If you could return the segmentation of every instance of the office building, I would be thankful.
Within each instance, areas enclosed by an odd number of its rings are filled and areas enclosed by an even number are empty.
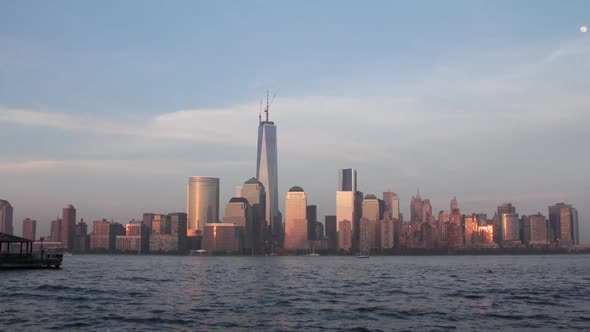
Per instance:
[[[308,229],[307,206],[307,198],[303,189],[298,186],[293,186],[286,195],[285,206],[285,237],[284,248],[288,250],[303,250],[309,248],[308,241]]]
[[[31,240],[36,240],[36,224],[37,224],[36,220],[32,220],[29,218],[27,218],[23,220],[22,227],[22,237]]]
[[[329,215],[325,216],[325,233],[327,240],[328,244],[327,245],[329,250],[337,250],[338,246],[337,220],[337,217],[334,215]]]
[[[355,169],[349,168],[347,169],[343,169],[339,170],[338,179],[338,191],[346,191],[357,192],[357,173]]]
[[[0,232],[12,235],[13,233],[13,208],[9,201],[4,200],[0,200]]]
[[[419,222],[423,220],[422,213],[423,213],[422,208],[422,200],[419,193],[419,190],[417,190],[417,193],[414,197],[413,195],[410,204],[410,221],[413,222]]]
[[[382,220],[380,224],[380,230],[381,232],[380,237],[381,243],[380,245],[381,249],[393,249],[395,246],[395,229],[396,219],[391,218],[387,218]]]
[[[74,232],[74,237],[73,250],[77,252],[84,252],[88,250],[90,246],[90,240],[87,231],[87,224],[82,220],[75,225]]]
[[[187,251],[187,213],[171,213],[167,215],[166,219],[169,224],[169,229],[164,229],[165,232],[156,233],[152,232],[149,237],[149,248],[150,252],[174,252],[181,253]]]
[[[318,221],[317,218],[317,206],[315,205],[308,205],[306,214],[307,218],[307,228],[308,240],[312,241],[313,240],[319,239],[321,238],[317,237],[316,230]]]
[[[253,232],[252,213],[250,205],[247,199],[242,197],[232,197],[226,206],[224,218],[224,223],[230,223],[234,224],[240,228],[240,233],[241,241],[246,252],[253,253]]]
[[[76,214],[76,210],[73,205],[70,204],[62,210],[62,229],[61,240],[63,248],[65,248],[69,250],[73,250],[75,233]]]
[[[240,228],[242,227],[229,223],[207,223],[203,233],[203,249],[204,249],[212,253],[238,253],[242,252],[242,249],[240,241]]]
[[[524,232],[523,236],[525,244],[530,246],[541,245],[546,245],[548,242],[548,232],[547,234],[548,227],[547,220],[545,216],[540,213],[534,215],[524,216],[523,221],[523,228]]]
[[[61,244],[62,228],[62,219],[55,219],[50,222],[50,237],[49,241],[54,242],[60,242]]]
[[[348,252],[352,251],[352,222],[349,220],[342,220],[337,222],[338,228],[337,232],[338,236],[338,250],[342,250]]]
[[[520,241],[520,231],[519,218],[518,214],[514,213],[503,213],[501,221],[502,233],[502,245],[510,244],[514,244]]]
[[[398,193],[387,191],[389,192],[383,192],[383,200],[385,205],[385,209],[386,213],[389,213],[390,217],[394,219],[399,219],[400,217],[400,207],[399,198],[397,194]]]
[[[90,236],[90,250],[101,250],[112,251],[116,249],[116,236],[126,235],[126,230],[124,226],[119,223],[106,221],[106,219],[94,221],[93,226],[93,231]]]
[[[130,223],[125,226],[125,235],[120,235],[116,236],[116,250],[124,252],[130,252],[145,253],[149,252],[149,228],[142,223]]]
[[[271,236],[270,229],[267,225],[266,218],[266,192],[263,184],[254,177],[245,182],[242,187],[241,197],[246,199],[250,205],[252,217],[252,244],[255,253],[260,253],[271,252],[270,244]]]
[[[561,246],[571,244],[579,244],[578,215],[577,210],[568,204],[563,203],[559,203],[548,207],[549,213],[549,237],[551,241],[555,241]]]
[[[220,182],[219,178],[195,176],[189,178],[187,201],[188,225],[188,236],[194,236],[202,232],[206,223],[215,223],[219,222],[219,188]]]
[[[277,128],[274,122],[269,120],[269,106],[268,101],[265,110],[265,119],[259,118],[257,150],[256,179],[262,183],[266,191],[265,214],[267,226],[271,229],[272,240],[275,245],[280,246],[283,234],[282,216],[279,210],[278,183],[278,168],[277,145]]]

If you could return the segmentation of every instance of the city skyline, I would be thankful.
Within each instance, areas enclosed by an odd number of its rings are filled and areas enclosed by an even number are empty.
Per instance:
[[[272,119],[280,124],[278,210],[284,207],[285,194],[293,185],[305,188],[309,203],[318,206],[318,217],[335,214],[335,171],[349,166],[359,171],[358,187],[365,195],[391,191],[398,193],[402,214],[409,216],[409,201],[418,186],[431,201],[432,213],[448,209],[448,199],[457,195],[464,211],[492,214],[496,205],[512,201],[524,214],[546,213],[546,207],[563,201],[579,208],[581,242],[590,238],[590,187],[584,171],[590,161],[583,142],[589,141],[586,82],[590,74],[590,35],[579,32],[590,4],[573,1],[567,7],[549,3],[487,4],[466,2],[460,10],[440,4],[430,12],[418,4],[404,5],[383,3],[378,13],[369,5],[329,2],[315,6],[316,17],[302,4],[289,4],[289,16],[264,4],[225,6],[192,4],[186,8],[145,6],[145,17],[171,25],[146,24],[127,17],[136,7],[125,3],[114,16],[90,4],[72,4],[70,14],[85,18],[85,28],[63,12],[63,4],[41,8],[25,3],[0,7],[0,138],[4,143],[0,159],[0,197],[14,206],[14,234],[20,234],[21,221],[28,217],[37,221],[37,235],[49,234],[49,221],[70,203],[85,220],[113,219],[125,223],[148,211],[184,211],[186,207],[186,177],[204,174],[220,178],[220,209],[234,194],[235,186],[254,176],[252,157],[257,148],[254,133],[262,95],[267,88],[277,92]],[[481,22],[476,29],[464,30],[466,20]],[[276,30],[263,23],[263,17],[272,19]],[[299,23],[302,15],[309,21],[303,28]]]

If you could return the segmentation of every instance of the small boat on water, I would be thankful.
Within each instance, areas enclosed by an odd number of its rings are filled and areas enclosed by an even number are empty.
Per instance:
[[[63,261],[63,254],[45,251],[42,246],[40,252],[33,252],[33,241],[31,240],[4,233],[0,233],[0,269],[55,268],[59,268]]]
[[[204,255],[208,253],[207,250],[203,249],[199,249],[197,250],[190,250],[189,252],[191,256],[197,256]]]

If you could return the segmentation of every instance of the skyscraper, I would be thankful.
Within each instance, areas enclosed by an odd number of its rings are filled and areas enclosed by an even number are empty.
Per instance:
[[[337,248],[338,243],[337,222],[337,217],[334,215],[329,215],[325,216],[325,234],[328,241],[328,248],[331,250],[336,250]]]
[[[70,204],[62,210],[62,229],[61,240],[63,248],[66,248],[70,250],[74,249],[75,230],[76,218],[76,210],[73,205]]]
[[[399,198],[396,192],[383,192],[383,200],[385,203],[385,210],[387,213],[388,211],[391,218],[400,220],[399,219],[400,209]]]
[[[280,242],[282,227],[281,215],[278,206],[278,169],[277,146],[277,131],[276,126],[273,122],[269,120],[269,105],[267,96],[267,105],[265,109],[265,120],[259,117],[258,137],[257,148],[257,159],[256,178],[263,184],[266,191],[266,219],[267,227],[271,228],[271,233],[275,242]]]
[[[348,191],[357,192],[357,174],[356,170],[352,168],[344,169],[339,170],[338,185],[338,191]]]
[[[61,242],[62,230],[62,219],[57,218],[59,219],[52,220],[50,226],[50,237],[51,237],[50,241],[55,242]]]
[[[422,221],[422,200],[419,193],[419,190],[417,190],[417,194],[414,196],[412,196],[410,210],[410,221],[413,222],[417,222]]]
[[[501,218],[501,222],[502,240],[504,245],[506,241],[507,242],[515,242],[520,241],[520,236],[519,218],[518,214],[514,213],[503,213]]]
[[[239,230],[243,247],[247,252],[252,252],[253,248],[253,235],[252,214],[251,207],[247,199],[242,197],[232,197],[226,205],[223,223],[232,223],[239,227]]]
[[[563,203],[559,203],[548,207],[549,211],[549,236],[551,241],[556,241],[561,244],[579,244],[578,223],[578,215],[577,210],[568,204]]]
[[[284,248],[292,250],[308,249],[307,204],[306,194],[302,188],[298,186],[293,186],[286,195],[285,208],[285,239]]]
[[[270,250],[270,248],[266,248],[265,243],[267,236],[268,229],[266,221],[266,193],[264,185],[255,178],[253,177],[245,182],[242,187],[241,196],[247,200],[251,206],[252,216],[252,226],[253,230],[252,239],[255,252],[260,253]]]
[[[317,206],[315,205],[308,205],[307,208],[307,228],[308,240],[317,240],[321,239],[316,236],[317,220]]]
[[[9,202],[5,200],[0,200],[0,232],[13,235],[13,208]]]
[[[188,221],[187,230],[189,236],[195,236],[197,232],[202,232],[206,223],[215,223],[219,221],[219,178],[195,176],[189,178],[187,201],[187,207]]]
[[[35,240],[36,238],[36,220],[32,220],[29,218],[27,218],[23,220],[22,227],[22,237],[31,240]]]

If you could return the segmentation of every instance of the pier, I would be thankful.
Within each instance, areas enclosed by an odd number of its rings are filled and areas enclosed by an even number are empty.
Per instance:
[[[0,233],[0,269],[38,268],[59,268],[63,261],[63,255],[57,253],[47,252],[42,249],[38,252],[33,252],[33,241],[31,240],[4,233]]]

